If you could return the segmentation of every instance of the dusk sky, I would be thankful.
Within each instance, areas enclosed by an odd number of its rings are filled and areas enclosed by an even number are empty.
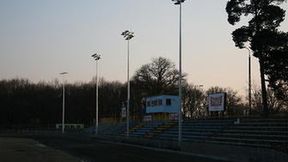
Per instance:
[[[25,78],[34,82],[43,81],[51,81],[55,79],[60,79],[59,73],[65,71],[69,73],[66,77],[69,83],[90,81],[95,74],[95,61],[90,56],[96,52],[102,56],[99,65],[100,76],[109,81],[117,80],[126,83],[126,71],[127,43],[121,35],[124,30],[128,29],[135,32],[135,36],[130,42],[130,77],[144,64],[150,63],[152,58],[161,56],[169,59],[175,63],[178,69],[179,6],[175,6],[171,0],[0,0],[0,79]],[[236,90],[241,94],[245,95],[248,81],[247,74],[248,68],[247,61],[249,52],[245,49],[241,50],[235,47],[230,32],[243,25],[242,21],[237,26],[231,26],[227,21],[227,14],[225,10],[227,0],[187,0],[183,5],[182,22],[183,40],[183,72],[188,73],[188,82],[193,84],[204,85],[204,89],[214,86],[229,87]],[[253,56],[252,61],[252,84],[259,85],[259,66],[257,61]],[[280,28],[284,31],[288,32],[288,17],[286,12],[286,19]],[[286,2],[282,7],[287,11],[288,7]]]

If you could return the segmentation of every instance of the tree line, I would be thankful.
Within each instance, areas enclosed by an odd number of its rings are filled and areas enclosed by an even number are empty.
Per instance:
[[[9,80],[0,80],[0,127],[11,128],[33,127],[38,128],[42,127],[49,128],[54,128],[56,123],[61,123],[62,117],[62,84],[58,81],[33,83],[27,79],[13,79]],[[174,64],[168,58],[159,57],[152,59],[152,62],[141,66],[135,73],[131,80],[131,90],[130,115],[133,120],[140,120],[143,115],[143,99],[148,96],[165,95],[178,95],[178,85],[179,73],[176,69]],[[205,91],[202,87],[188,83],[186,79],[186,74],[182,75],[183,83],[183,115],[185,119],[200,118],[209,116],[207,109],[208,105],[207,97],[209,93],[224,92],[227,94],[227,107],[226,116],[236,116],[243,115],[243,111],[249,109],[243,98],[234,90],[230,88],[224,88],[216,86],[210,88]],[[89,82],[83,83],[65,84],[66,93],[66,123],[82,123],[88,126],[92,126],[95,122],[95,79]],[[121,107],[126,104],[127,96],[127,83],[123,83],[116,81],[107,81],[102,78],[99,83],[99,115],[100,123],[106,121],[121,121]],[[271,113],[287,112],[288,103],[276,98],[274,92],[269,90],[269,104]],[[261,111],[261,91],[254,89],[252,100],[253,110],[251,115],[258,115]]]
[[[248,48],[253,52],[253,56],[258,58],[260,67],[261,89],[254,88],[252,96],[252,107],[249,115],[258,115],[261,113],[265,116],[274,113],[282,113],[287,112],[288,106],[288,33],[279,30],[280,23],[284,21],[285,15],[285,11],[279,6],[287,0],[228,0],[226,7],[226,11],[228,15],[228,21],[232,26],[239,22],[243,16],[249,16],[248,23],[232,32],[232,37],[236,47],[241,48]],[[208,105],[207,98],[208,94],[218,92],[225,92],[227,95],[227,108],[225,115],[229,116],[242,115],[244,110],[250,109],[242,97],[234,89],[215,86],[205,90],[200,87],[187,82],[185,73],[181,77],[174,64],[168,59],[161,57],[152,59],[152,62],[141,66],[135,73],[131,80],[131,90],[130,115],[135,121],[142,117],[143,99],[148,96],[165,95],[178,95],[178,80],[182,78],[183,84],[183,116],[187,119],[201,117],[205,117],[208,115],[207,106]],[[26,79],[18,78],[7,80],[0,80],[0,127],[10,128],[17,127],[54,127],[56,123],[60,123],[62,115],[62,86],[59,81],[34,83]],[[66,123],[83,123],[86,125],[92,125],[95,121],[95,85],[93,79],[92,82],[68,84],[66,86]],[[116,81],[108,81],[101,79],[99,87],[99,115],[100,121],[109,120],[120,121],[120,115],[121,107],[126,104],[127,94],[127,83],[123,83]],[[268,88],[265,86],[268,81]]]

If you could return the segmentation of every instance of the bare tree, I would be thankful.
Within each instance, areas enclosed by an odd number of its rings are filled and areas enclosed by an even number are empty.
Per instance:
[[[272,113],[278,113],[287,112],[288,110],[288,101],[278,99],[275,94],[275,93],[272,89],[268,88],[267,90],[268,102],[268,106],[271,114]],[[254,85],[252,96],[252,101],[253,109],[252,109],[254,113],[258,113],[262,111],[261,100],[261,90],[259,87],[255,86]]]
[[[205,115],[206,110],[204,104],[206,96],[205,95],[202,89],[198,86],[190,84],[185,84],[183,88],[183,109],[184,117],[189,118],[198,118]]]
[[[138,87],[139,88],[146,91],[146,94],[150,95],[169,94],[176,94],[177,92],[177,86],[179,78],[179,74],[178,70],[176,70],[175,66],[169,59],[162,57],[157,57],[159,58],[154,58],[151,63],[143,65],[139,70],[137,70],[133,78],[133,80]],[[181,77],[184,78],[184,76]]]

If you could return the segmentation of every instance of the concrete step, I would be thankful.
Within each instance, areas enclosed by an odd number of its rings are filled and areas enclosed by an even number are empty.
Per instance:
[[[229,129],[248,130],[275,130],[288,131],[288,127],[284,126],[253,126],[237,125],[232,125],[234,126],[230,126]]]
[[[272,135],[288,135],[288,132],[286,131],[281,131],[273,130],[275,131],[267,130],[258,130],[252,129],[248,130],[234,129],[225,129],[227,130],[223,130],[222,133],[235,133],[250,134],[258,134],[263,135],[261,134]]]
[[[288,141],[284,140],[274,139],[249,139],[245,138],[231,137],[224,137],[214,136],[216,137],[211,136],[208,140],[218,141],[235,142],[237,143],[238,142],[242,143],[259,144],[257,143],[262,144],[282,144]]]
[[[182,128],[222,128],[226,126],[224,125],[193,125],[189,126],[187,125],[183,125]]]
[[[261,118],[240,118],[240,121],[249,122],[288,122],[288,119],[286,118],[265,118],[267,119]]]
[[[210,140],[205,142],[210,143],[221,144],[230,145],[243,146],[256,147],[267,148],[271,148],[271,145],[269,144],[270,145],[266,144],[261,144],[245,143],[238,142],[224,141],[216,141]]]
[[[240,125],[251,126],[288,126],[288,123],[286,122],[240,122],[239,126]]]
[[[239,133],[221,133],[217,134],[217,136],[226,137],[235,137],[239,138],[252,139],[279,139],[288,141],[288,134],[284,135],[277,135],[261,134],[245,134],[241,132]]]

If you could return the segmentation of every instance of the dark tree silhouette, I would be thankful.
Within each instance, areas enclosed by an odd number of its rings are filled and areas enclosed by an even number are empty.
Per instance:
[[[61,123],[62,113],[62,87],[58,82],[52,83],[47,83],[43,82],[35,84],[26,79],[14,79],[10,80],[0,80],[0,128],[55,128],[55,123]],[[66,104],[65,108],[66,112],[66,123],[82,123],[86,126],[92,126],[95,119],[95,84],[89,83],[66,84]],[[101,80],[99,88],[99,115],[100,121],[105,118],[113,118],[114,120],[118,120],[120,115],[121,102],[123,101],[126,93],[123,92],[124,85],[118,82],[110,82]]]
[[[206,96],[203,90],[199,87],[195,85],[191,84],[185,84],[183,88],[183,113],[186,118],[193,118],[197,117],[204,116],[206,111],[206,108],[204,107],[205,103]]]
[[[277,99],[275,92],[276,91],[272,91],[269,87],[269,89],[267,89],[268,103],[270,110],[268,110],[272,113],[280,113],[287,112],[288,110],[288,101],[281,100]],[[255,112],[259,112],[261,109],[261,90],[259,88],[255,87],[254,89],[253,87],[252,99],[253,111]]]
[[[274,42],[274,47],[270,47],[270,54],[265,61],[265,65],[268,69],[265,69],[265,73],[267,76],[269,81],[269,85],[272,89],[274,91],[274,95],[276,96],[278,100],[281,100],[285,102],[288,102],[288,33],[279,33],[279,34],[271,36],[268,40]]]
[[[226,11],[228,14],[228,21],[232,26],[239,22],[242,15],[247,16],[252,16],[247,26],[243,26],[235,30],[232,34],[236,47],[241,48],[245,48],[245,43],[249,43],[249,48],[253,51],[253,55],[258,58],[260,66],[261,87],[262,93],[262,98],[263,112],[266,117],[269,113],[267,102],[267,93],[265,83],[265,73],[270,66],[270,59],[274,60],[273,52],[279,53],[279,47],[284,44],[276,45],[279,41],[280,38],[283,33],[279,32],[277,28],[279,27],[285,16],[285,11],[278,6],[287,0],[229,0],[226,7]],[[269,39],[274,37],[276,40]],[[273,70],[269,72],[275,72]]]
[[[134,82],[139,86],[141,86],[139,88],[146,90],[146,94],[149,95],[171,94],[176,94],[177,92],[177,87],[179,79],[179,74],[178,70],[176,70],[175,66],[169,59],[161,57],[156,58],[152,59],[152,63],[146,64],[142,66],[139,70],[137,70],[133,78]]]
[[[174,63],[172,63],[169,59],[162,57],[153,58],[151,63],[146,64],[141,66],[136,72],[131,82],[131,96],[132,104],[131,106],[133,113],[139,116],[143,115],[143,99],[148,96],[163,95],[178,95],[178,91],[179,71],[175,67]],[[186,82],[184,78],[186,74],[182,75],[183,82]]]

